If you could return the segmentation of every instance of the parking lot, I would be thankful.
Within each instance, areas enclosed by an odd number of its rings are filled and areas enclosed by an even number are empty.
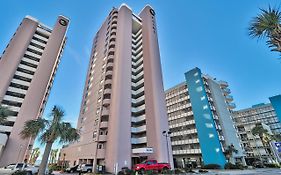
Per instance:
[[[280,174],[281,175],[281,169],[273,168],[263,168],[261,169],[242,170],[209,170],[209,172],[207,173],[192,173],[193,174],[216,175],[276,175]],[[54,172],[54,175],[78,175],[78,173],[64,173]],[[187,174],[180,174],[183,175],[191,175],[191,173],[185,173]],[[90,175],[86,173],[82,175]]]

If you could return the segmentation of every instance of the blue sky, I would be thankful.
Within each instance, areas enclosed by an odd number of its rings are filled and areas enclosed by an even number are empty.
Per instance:
[[[62,14],[68,17],[71,21],[68,33],[68,40],[49,100],[44,115],[48,114],[53,105],[60,105],[66,110],[65,120],[70,121],[75,125],[78,117],[86,73],[91,49],[92,39],[113,6],[118,7],[125,2],[137,13],[148,3],[156,10],[156,15],[160,48],[165,89],[169,88],[184,80],[184,72],[195,67],[199,67],[205,73],[229,82],[238,109],[245,108],[261,102],[268,102],[268,97],[281,93],[281,62],[277,53],[270,52],[266,45],[264,40],[259,41],[249,38],[247,28],[250,20],[259,12],[259,8],[266,8],[269,4],[273,6],[280,6],[280,0],[263,1],[253,0],[249,1],[241,0],[230,1],[220,0],[215,1],[203,0],[179,0],[175,1],[167,0],[138,1],[134,0],[123,1],[115,0],[78,1],[62,0],[34,1],[36,0],[22,1],[11,0],[0,2],[1,9],[0,14],[0,52],[1,54],[24,16],[31,15],[47,25],[52,27],[58,15]]]

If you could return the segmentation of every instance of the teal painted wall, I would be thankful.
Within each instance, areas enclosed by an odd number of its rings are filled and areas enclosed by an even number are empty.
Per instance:
[[[204,82],[203,82],[201,70],[199,68],[195,68],[185,73],[186,82],[188,87],[188,91],[189,93],[196,126],[198,134],[202,155],[203,160],[204,164],[218,164],[223,168],[226,162],[226,160],[221,147],[218,134],[216,130],[212,112],[209,104],[206,91],[204,87]]]

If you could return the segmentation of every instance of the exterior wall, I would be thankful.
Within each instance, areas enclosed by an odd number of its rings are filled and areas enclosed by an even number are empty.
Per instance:
[[[174,162],[175,166],[184,168],[186,164],[193,164],[194,166],[202,164],[202,156],[198,136],[191,104],[189,95],[186,83],[184,82],[166,91],[166,100],[168,112],[169,125],[171,133],[171,138],[173,154]]]
[[[165,96],[163,84],[162,72],[160,58],[160,54],[155,20],[154,11],[150,6],[146,6],[139,15],[142,20],[143,40],[144,73],[144,81],[146,112],[146,123],[148,132],[147,137],[147,143],[148,147],[153,147],[154,153],[147,157],[156,159],[160,162],[166,162],[170,161],[170,164],[173,165],[172,152],[170,139],[168,139],[168,146],[166,146],[166,139],[161,132],[169,130],[166,106],[165,101]],[[169,148],[169,156],[168,154],[168,150]]]
[[[41,117],[52,85],[63,47],[67,28],[69,20],[62,16],[59,16],[49,38],[47,43],[41,56],[40,61],[33,76],[18,113],[11,132],[9,135],[8,141],[5,147],[3,154],[1,155],[0,166],[6,165],[12,163],[25,161],[23,160],[28,158],[29,150],[32,148],[33,140],[31,139],[24,140],[20,138],[20,133],[25,122],[29,120]],[[0,75],[8,75],[6,76],[0,77],[0,93],[2,97],[5,94],[19,64],[19,62],[22,58],[32,38],[37,27],[41,24],[30,18],[25,18],[23,21],[16,34],[10,43],[0,62]],[[64,20],[66,25],[62,25],[59,21]]]
[[[241,140],[241,144],[245,151],[246,155],[246,160],[248,165],[252,165],[252,163],[258,159],[262,159],[263,161],[272,162],[270,154],[269,156],[270,147],[266,145],[264,145],[260,137],[258,136],[254,136],[251,131],[252,131],[252,129],[258,125],[261,125],[264,129],[268,130],[269,133],[272,134],[270,127],[262,123],[248,123],[246,124],[237,124],[237,128],[239,136]]]
[[[226,159],[223,153],[227,147],[232,144],[239,151],[230,158],[231,163],[240,163],[245,164],[244,154],[242,148],[232,121],[231,113],[235,106],[233,99],[228,88],[228,83],[224,81],[218,81],[214,78],[208,75],[202,74],[200,69],[195,68],[185,73],[186,82],[181,83],[165,91],[166,95],[166,103],[168,111],[168,117],[171,134],[172,147],[175,164],[178,167],[184,168],[186,164],[190,164],[194,167],[203,163],[206,164],[220,164],[223,168]]]
[[[238,154],[234,153],[234,157],[240,158],[244,156],[242,147],[241,147],[239,138],[238,137],[230,112],[227,105],[226,98],[223,94],[220,84],[211,79],[208,79],[207,81],[209,85],[211,91],[212,97],[215,102],[214,105],[216,109],[216,113],[218,114],[219,118],[219,122],[222,128],[223,135],[224,137],[223,138],[225,142],[225,146],[227,147],[228,146],[233,145],[238,152]],[[229,96],[229,94],[226,95]]]
[[[274,109],[276,114],[280,124],[281,122],[281,95],[277,95],[269,98],[272,105]]]
[[[272,104],[262,104],[264,103],[252,106],[252,108],[242,109],[234,112],[233,114],[234,122],[238,124],[256,123],[261,122],[269,126],[273,133],[281,134],[281,123],[277,116],[276,112],[273,107]]]
[[[247,163],[250,164],[256,159],[262,159],[270,163],[272,162],[270,154],[271,148],[267,145],[263,145],[263,144],[258,136],[254,137],[251,132],[251,131],[256,125],[261,124],[264,128],[268,130],[274,134],[281,134],[281,125],[279,117],[279,111],[281,104],[280,95],[269,98],[271,103],[265,104],[263,103],[255,105],[250,108],[240,110],[233,112],[233,118],[238,131],[239,137],[241,141],[241,144],[245,151]]]
[[[168,162],[166,139],[162,134],[163,130],[168,130],[167,116],[166,112],[162,79],[161,67],[157,36],[154,32],[155,28],[153,21],[155,20],[150,6],[146,6],[142,11],[139,16],[133,14],[131,9],[127,5],[123,4],[119,9],[114,8],[109,15],[95,36],[84,92],[80,113],[77,126],[81,133],[81,137],[79,141],[63,147],[61,155],[65,155],[65,160],[72,165],[79,163],[86,162],[93,163],[95,170],[98,165],[105,165],[107,172],[117,172],[123,167],[131,167],[133,162],[143,159],[152,158],[162,162]],[[168,147],[170,151],[170,160],[172,163],[171,148],[170,141]],[[79,154],[74,152],[78,150]],[[135,126],[137,122],[139,126]],[[151,153],[151,146],[153,150]]]
[[[223,153],[222,146],[219,140],[219,137],[216,129],[217,125],[214,120],[213,114],[208,99],[207,92],[205,88],[200,69],[196,68],[184,74],[185,75],[192,106],[192,108],[194,115],[195,122],[198,133],[199,140],[201,148],[204,164],[217,164],[222,166],[223,168],[226,162],[225,157]]]
[[[131,142],[130,144],[131,136],[131,72],[131,61],[132,57],[131,52],[131,45],[132,36],[130,35],[132,32],[132,11],[125,6],[121,6],[118,13],[117,33],[116,38],[116,49],[115,56],[113,82],[110,114],[108,136],[106,152],[106,165],[107,169],[111,172],[119,170],[123,167],[131,167]]]

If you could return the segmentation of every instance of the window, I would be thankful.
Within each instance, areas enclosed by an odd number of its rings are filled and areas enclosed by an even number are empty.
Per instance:
[[[34,72],[29,70],[27,70],[19,67],[18,66],[17,71],[22,72],[27,74],[34,75]]]
[[[42,53],[29,48],[27,48],[27,52],[28,51],[41,56],[42,54]]]
[[[33,68],[37,68],[37,65],[24,61],[21,60],[20,64],[22,64]]]
[[[13,87],[25,90],[28,90],[28,86],[26,86],[14,83],[11,83],[10,86]]]
[[[18,75],[14,75],[14,78],[17,79],[28,82],[31,82],[31,79],[29,78],[23,77]]]

